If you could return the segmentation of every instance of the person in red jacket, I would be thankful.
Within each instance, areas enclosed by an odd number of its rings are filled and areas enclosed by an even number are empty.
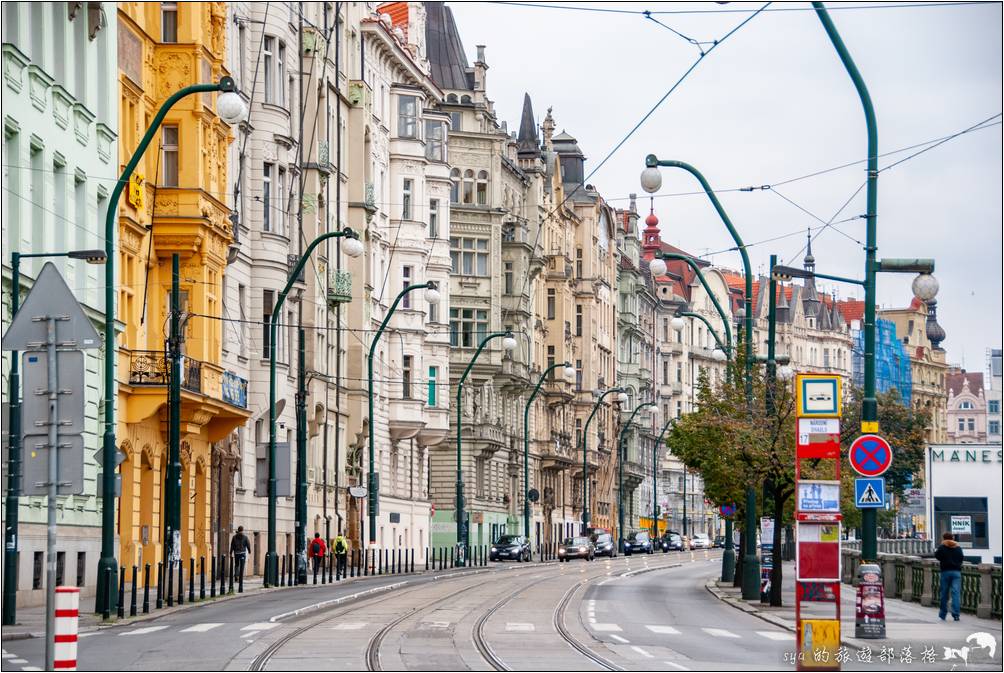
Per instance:
[[[308,543],[308,558],[312,559],[313,575],[315,585],[317,582],[317,576],[323,560],[326,556],[327,552],[325,541],[321,537],[319,533],[315,532],[314,538]]]

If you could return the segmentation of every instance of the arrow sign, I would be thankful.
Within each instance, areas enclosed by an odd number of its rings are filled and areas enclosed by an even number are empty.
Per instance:
[[[865,477],[876,477],[881,475],[890,467],[892,460],[892,449],[886,440],[876,435],[862,435],[853,442],[849,450],[849,461],[854,470]]]
[[[46,262],[29,293],[15,316],[2,340],[2,350],[42,350],[47,338],[47,323],[35,318],[59,317],[56,325],[56,340],[58,348],[90,349],[101,347],[102,342],[92,324],[56,268],[51,262]]]
[[[858,508],[880,508],[885,506],[885,482],[884,478],[860,478],[855,480],[855,503]]]
[[[119,447],[117,447],[115,457],[115,466],[117,467],[123,463],[127,458],[127,454]],[[94,456],[95,461],[98,466],[103,466],[103,449],[99,447]]]

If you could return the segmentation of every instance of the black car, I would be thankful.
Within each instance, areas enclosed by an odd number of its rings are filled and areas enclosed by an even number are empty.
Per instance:
[[[616,543],[613,537],[610,533],[599,533],[592,536],[596,556],[607,556],[611,558],[615,557],[617,553]]]
[[[683,551],[683,543],[682,538],[678,532],[674,531],[668,531],[663,534],[659,540],[659,546],[664,553],[670,551]]]
[[[630,555],[633,553],[645,553],[649,554],[653,553],[653,545],[649,533],[644,531],[638,531],[629,534],[624,543],[624,551],[625,555]]]
[[[572,558],[585,558],[586,560],[593,561],[595,554],[595,548],[592,541],[589,537],[582,536],[580,537],[568,538],[558,547],[558,559],[562,562],[566,562]]]
[[[491,561],[499,561],[504,559],[518,561],[531,561],[531,555],[530,540],[524,537],[516,535],[501,535],[491,547],[489,557]]]

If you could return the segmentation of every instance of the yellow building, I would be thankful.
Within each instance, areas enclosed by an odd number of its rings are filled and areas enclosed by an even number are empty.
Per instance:
[[[246,384],[221,368],[221,323],[222,283],[232,236],[228,205],[227,152],[232,130],[215,115],[216,94],[189,95],[174,106],[144,156],[119,205],[119,275],[117,307],[121,329],[117,363],[119,444],[127,459],[120,465],[122,486],[118,524],[121,564],[154,565],[162,558],[164,512],[161,503],[167,461],[167,373],[165,349],[169,310],[172,253],[180,254],[181,304],[184,314],[181,438],[181,558],[187,569],[188,558],[211,557],[210,522],[213,445],[246,420]],[[119,3],[120,160],[123,166],[134,151],[152,119],[168,96],[190,84],[218,81],[224,73],[225,2],[166,3]]]

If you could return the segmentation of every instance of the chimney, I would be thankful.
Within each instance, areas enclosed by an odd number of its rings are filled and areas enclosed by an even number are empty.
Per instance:
[[[477,57],[474,66],[474,90],[480,92],[486,91],[486,72],[488,67],[485,61],[485,45],[476,45]]]

